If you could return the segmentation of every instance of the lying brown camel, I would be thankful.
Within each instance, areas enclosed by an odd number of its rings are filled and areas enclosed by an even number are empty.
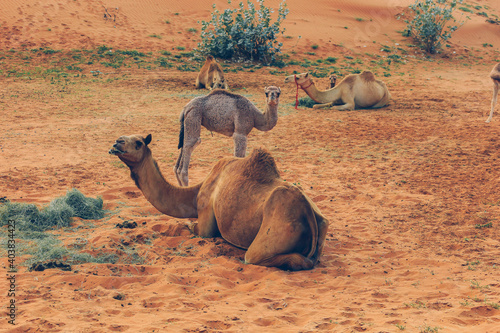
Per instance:
[[[290,82],[294,82],[299,86],[315,101],[322,104],[313,105],[313,108],[329,107],[333,106],[338,110],[352,110],[362,108],[379,108],[385,106],[389,103],[391,96],[384,82],[376,79],[371,71],[365,71],[360,74],[352,74],[347,76],[337,85],[333,88],[326,90],[318,90],[309,74],[305,73],[287,76],[284,83]]]
[[[490,115],[486,121],[488,124],[492,119],[492,118],[495,106],[497,102],[497,99],[498,93],[500,89],[500,63],[496,64],[490,73],[490,76],[493,81],[494,84],[493,89],[493,94],[492,98]]]
[[[226,157],[217,162],[203,182],[189,187],[178,187],[166,181],[159,170],[148,145],[151,141],[151,134],[144,138],[138,135],[119,137],[108,153],[118,156],[130,169],[132,178],[149,202],[161,212],[167,215],[180,218],[199,218],[193,229],[194,234],[204,237],[215,237],[220,236],[233,245],[247,250],[245,256],[245,263],[273,267],[290,270],[300,270],[311,269],[317,263],[323,248],[329,223],[316,206],[301,189],[281,179],[273,158],[266,150],[256,149],[246,158]]]

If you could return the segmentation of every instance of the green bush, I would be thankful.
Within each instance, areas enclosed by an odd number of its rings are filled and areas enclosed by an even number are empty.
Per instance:
[[[287,15],[286,0],[279,4],[277,20],[272,24],[271,17],[272,10],[264,6],[264,0],[257,0],[260,9],[256,9],[254,4],[247,0],[247,8],[246,10],[242,1],[238,8],[232,9],[229,8],[220,13],[213,4],[214,11],[212,12],[210,21],[202,21],[201,34],[201,41],[198,45],[198,51],[204,54],[210,54],[216,57],[224,59],[248,59],[254,61],[260,61],[268,64],[274,62],[276,54],[281,52],[282,43],[279,43],[276,39],[279,34],[283,34],[284,30],[280,29],[280,25]],[[228,0],[228,4],[232,3]]]
[[[406,20],[407,28],[403,33],[404,36],[412,36],[420,46],[427,52],[432,54],[436,53],[441,46],[442,42],[448,40],[453,32],[456,31],[463,22],[459,22],[453,17],[452,13],[456,8],[457,4],[461,4],[464,0],[416,0],[415,3],[409,6],[414,18],[410,21]]]

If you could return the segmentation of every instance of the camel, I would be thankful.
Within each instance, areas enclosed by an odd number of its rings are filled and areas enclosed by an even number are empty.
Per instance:
[[[490,73],[490,76],[493,81],[494,84],[493,89],[493,93],[491,105],[491,110],[488,118],[486,121],[488,124],[492,119],[492,118],[495,106],[497,102],[497,99],[498,93],[500,89],[500,63],[499,63],[494,66],[494,67]]]
[[[333,88],[335,87],[337,78],[336,75],[332,74],[329,77],[330,84],[329,89]]]
[[[201,142],[200,133],[202,125],[210,131],[233,137],[234,145],[234,157],[245,157],[248,135],[254,127],[261,131],[269,131],[277,125],[279,98],[281,91],[279,87],[269,86],[264,89],[267,101],[266,111],[262,112],[251,102],[243,96],[218,89],[205,96],[194,98],[185,106],[180,115],[180,131],[178,148],[181,149],[174,171],[180,186],[188,186],[188,171],[191,155],[195,147]]]
[[[224,75],[222,68],[219,63],[215,60],[213,56],[208,55],[205,62],[200,71],[196,79],[195,85],[197,89],[206,88],[210,90],[215,89],[228,89],[227,81],[225,80]]]
[[[379,108],[387,105],[391,96],[384,82],[376,79],[372,72],[365,71],[360,74],[352,74],[347,76],[335,87],[325,91],[318,90],[309,74],[305,73],[287,76],[284,83],[290,82],[294,82],[299,86],[315,101],[322,104],[313,105],[314,109],[333,106],[338,110],[353,110],[357,108]]]
[[[226,157],[216,163],[206,178],[199,184],[188,187],[179,187],[168,182],[162,175],[148,145],[152,138],[150,134],[144,138],[140,135],[122,136],[116,141],[108,153],[115,155],[129,167],[133,179],[148,201],[158,210],[167,215],[178,218],[199,218],[191,229],[194,233],[202,237],[221,237],[234,246],[247,250],[245,254],[245,263],[291,270],[301,270],[312,269],[317,262],[323,249],[328,226],[328,222],[315,205],[300,188],[281,179],[274,160],[265,149],[256,149],[246,158]]]

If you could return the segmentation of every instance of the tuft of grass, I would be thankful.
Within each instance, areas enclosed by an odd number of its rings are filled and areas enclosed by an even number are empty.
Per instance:
[[[104,217],[103,202],[101,198],[94,199],[85,197],[81,192],[76,189],[72,189],[63,197],[54,199],[45,207],[40,210],[36,205],[32,204],[6,202],[0,206],[0,225],[7,225],[9,220],[15,220],[17,230],[25,232],[42,232],[50,229],[66,227],[70,226],[73,217],[79,217],[85,219],[99,219]]]
[[[309,97],[302,97],[297,100],[299,101],[298,106],[300,106],[310,108],[314,107],[312,106],[319,103],[317,103]],[[295,106],[295,101],[291,104]]]

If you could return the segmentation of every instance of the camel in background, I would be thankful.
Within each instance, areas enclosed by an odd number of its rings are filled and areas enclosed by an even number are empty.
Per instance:
[[[224,75],[222,68],[219,63],[215,60],[213,56],[210,55],[206,57],[206,60],[199,73],[196,79],[195,85],[197,89],[206,88],[210,90],[215,89],[228,89],[227,81],[225,80]]]
[[[500,63],[496,64],[490,73],[490,76],[493,81],[494,85],[493,86],[493,93],[491,105],[491,110],[488,118],[486,121],[488,124],[492,119],[492,118],[495,106],[497,102],[497,98],[500,87]]]
[[[324,107],[333,107],[338,110],[352,110],[362,108],[379,108],[388,105],[391,96],[384,82],[376,79],[372,72],[365,71],[360,74],[353,74],[346,76],[336,87],[326,90],[318,90],[309,74],[305,73],[287,76],[284,82],[294,82],[304,90],[309,96],[313,100],[320,104],[312,106],[316,109]]]

